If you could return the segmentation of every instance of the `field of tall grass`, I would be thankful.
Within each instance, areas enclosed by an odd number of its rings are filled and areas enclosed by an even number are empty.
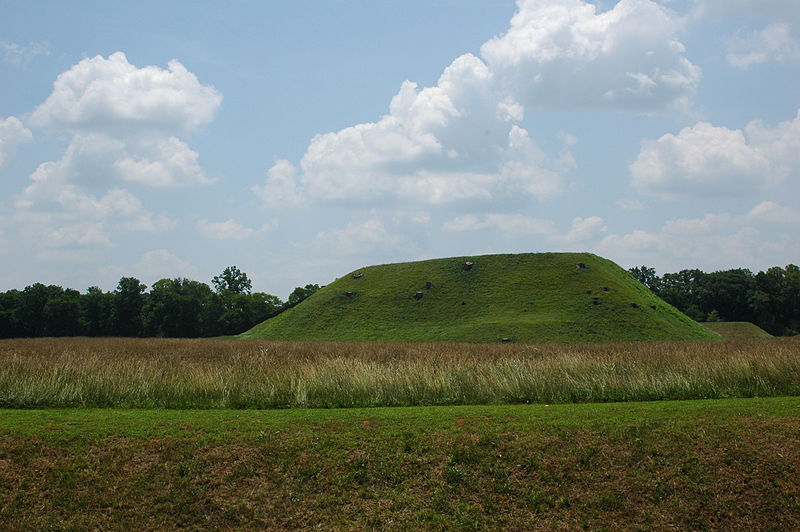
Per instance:
[[[794,339],[747,341],[590,344],[435,344],[308,342],[78,338],[74,339],[24,339],[0,341],[0,408],[68,407],[209,408],[366,407],[381,406],[639,401],[800,395],[800,341]]]

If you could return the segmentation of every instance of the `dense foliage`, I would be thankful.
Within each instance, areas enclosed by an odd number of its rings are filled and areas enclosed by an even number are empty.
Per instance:
[[[105,292],[95,286],[88,288],[85,293],[59,286],[36,283],[21,290],[10,290],[0,294],[0,338],[55,336],[205,337],[237,334],[282,311],[289,305],[276,296],[260,292],[250,293],[251,283],[246,274],[233,265],[214,278],[215,291],[204,283],[183,278],[162,279],[154,283],[148,292],[146,286],[134,277],[122,277],[115,291]],[[309,286],[297,290],[308,293]]]
[[[629,269],[630,273],[660,297],[697,321],[742,321],[751,322],[774,335],[795,335],[800,329],[800,267],[790,264],[784,268],[773,267],[755,274],[746,269],[735,269],[706,273],[698,269],[689,269],[674,273],[667,273],[659,277],[653,268],[643,266]]]

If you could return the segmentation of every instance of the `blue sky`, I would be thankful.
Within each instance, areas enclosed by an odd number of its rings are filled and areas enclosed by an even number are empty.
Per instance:
[[[80,289],[93,285],[112,290],[121,276],[135,276],[148,284],[162,277],[186,277],[207,282],[227,266],[236,265],[251,277],[255,289],[285,298],[294,286],[329,281],[363,265],[458,255],[539,251],[592,251],[627,267],[645,264],[662,272],[698,267],[709,271],[740,266],[756,270],[800,261],[800,4],[787,0],[535,0],[189,2],[0,2],[0,291],[42,281]]]

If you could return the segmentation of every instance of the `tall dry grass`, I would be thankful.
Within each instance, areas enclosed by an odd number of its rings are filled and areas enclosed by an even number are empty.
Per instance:
[[[37,407],[240,408],[334,407],[469,404],[597,402],[800,395],[800,342],[796,339],[683,343],[556,344],[532,345],[347,343],[134,339],[77,339],[33,339],[0,341],[0,407],[14,408]]]

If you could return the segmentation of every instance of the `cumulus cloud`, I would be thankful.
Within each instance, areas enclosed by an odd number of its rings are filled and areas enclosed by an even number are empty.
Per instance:
[[[792,35],[789,24],[785,23],[773,23],[760,30],[745,33],[740,31],[728,42],[728,52],[726,56],[728,63],[737,68],[746,69],[754,65],[769,62],[777,62],[796,61],[800,60],[800,45]]]
[[[70,136],[70,142],[59,160],[41,163],[31,175],[31,182],[15,199],[16,217],[26,229],[46,236],[37,241],[47,247],[83,247],[111,245],[113,233],[120,231],[161,231],[173,227],[176,223],[165,215],[148,212],[137,197],[122,187],[123,183],[155,187],[176,187],[210,183],[198,161],[198,154],[179,138],[211,120],[221,101],[221,96],[214,88],[200,84],[196,77],[177,61],[171,61],[167,69],[151,66],[139,68],[129,63],[125,55],[119,52],[105,58],[100,56],[84,59],[58,77],[48,98],[31,113],[29,124]]]
[[[223,98],[214,88],[200,84],[197,77],[176,60],[169,61],[167,70],[154,66],[138,68],[129,63],[124,53],[117,52],[106,58],[99,56],[85,59],[57,77],[53,91],[44,103],[38,106],[31,115],[31,124],[63,130],[99,132],[139,131],[172,134],[188,133],[211,121]]]
[[[468,54],[454,61],[443,73],[437,86],[420,89],[414,83],[405,82],[390,104],[390,113],[374,123],[361,124],[336,132],[315,136],[297,168],[287,161],[279,161],[269,170],[266,184],[253,189],[271,206],[296,204],[302,201],[347,201],[394,197],[412,202],[442,204],[462,200],[488,200],[500,195],[512,196],[518,194],[539,198],[550,197],[561,187],[561,178],[524,129],[509,123],[515,116],[515,104],[498,100],[491,86],[490,74],[480,59]]]
[[[633,184],[639,191],[657,194],[663,197],[698,194],[715,196],[738,195],[785,180],[800,164],[800,111],[794,119],[779,124],[774,128],[765,127],[760,121],[753,121],[743,130],[733,130],[703,122],[683,129],[677,135],[667,134],[656,140],[646,140],[630,169]]]
[[[623,0],[613,9],[599,14],[595,6],[582,0],[521,0],[507,33],[482,45],[481,57],[465,53],[446,67],[434,87],[421,87],[410,81],[404,82],[390,104],[388,113],[375,122],[365,123],[313,137],[298,165],[282,159],[269,169],[265,183],[252,189],[270,207],[290,206],[310,202],[390,201],[419,204],[484,203],[500,200],[515,202],[550,199],[564,188],[563,175],[576,165],[569,151],[576,138],[562,135],[563,150],[553,157],[542,151],[526,129],[519,126],[527,106],[593,107],[653,111],[686,106],[691,100],[700,77],[699,69],[688,61],[676,36],[679,25],[672,13],[651,0]]]
[[[32,178],[37,182],[78,179],[98,182],[121,180],[157,187],[171,187],[207,183],[211,181],[204,173],[198,162],[198,154],[178,137],[186,134],[211,121],[222,97],[214,88],[200,84],[195,75],[177,61],[171,61],[167,70],[152,66],[140,68],[130,64],[123,53],[117,52],[106,58],[99,56],[83,60],[57,77],[52,93],[30,116],[30,125],[71,134],[72,139],[61,160],[42,164]],[[47,174],[58,174],[48,179]]]
[[[255,185],[250,189],[258,196],[259,196],[266,206],[274,208],[298,206],[304,202],[303,192],[301,189],[301,185],[298,181],[298,171],[290,161],[286,160],[278,160],[267,172],[266,185]]]
[[[599,13],[596,6],[582,0],[521,0],[507,33],[483,44],[481,53],[493,73],[526,105],[635,109],[648,111],[674,107],[686,109],[692,100],[702,72],[684,56],[685,48],[677,37],[681,21],[665,7],[649,0],[622,0],[609,10]]]
[[[0,121],[0,166],[6,163],[14,154],[18,146],[31,141],[32,137],[32,133],[15,117],[12,116]]]
[[[647,264],[663,271],[674,271],[686,268],[723,269],[749,264],[761,268],[782,264],[785,257],[800,254],[800,242],[794,229],[795,225],[800,219],[800,212],[771,201],[761,203],[745,214],[707,214],[698,218],[667,220],[658,231],[635,230],[625,234],[611,234],[604,237],[594,248],[597,252],[625,265]]]
[[[241,224],[232,219],[229,219],[222,222],[213,222],[203,219],[198,222],[198,229],[202,235],[208,238],[220,240],[245,240],[254,236],[268,232],[278,223],[274,221],[269,224],[264,225],[258,229],[252,229]]]

